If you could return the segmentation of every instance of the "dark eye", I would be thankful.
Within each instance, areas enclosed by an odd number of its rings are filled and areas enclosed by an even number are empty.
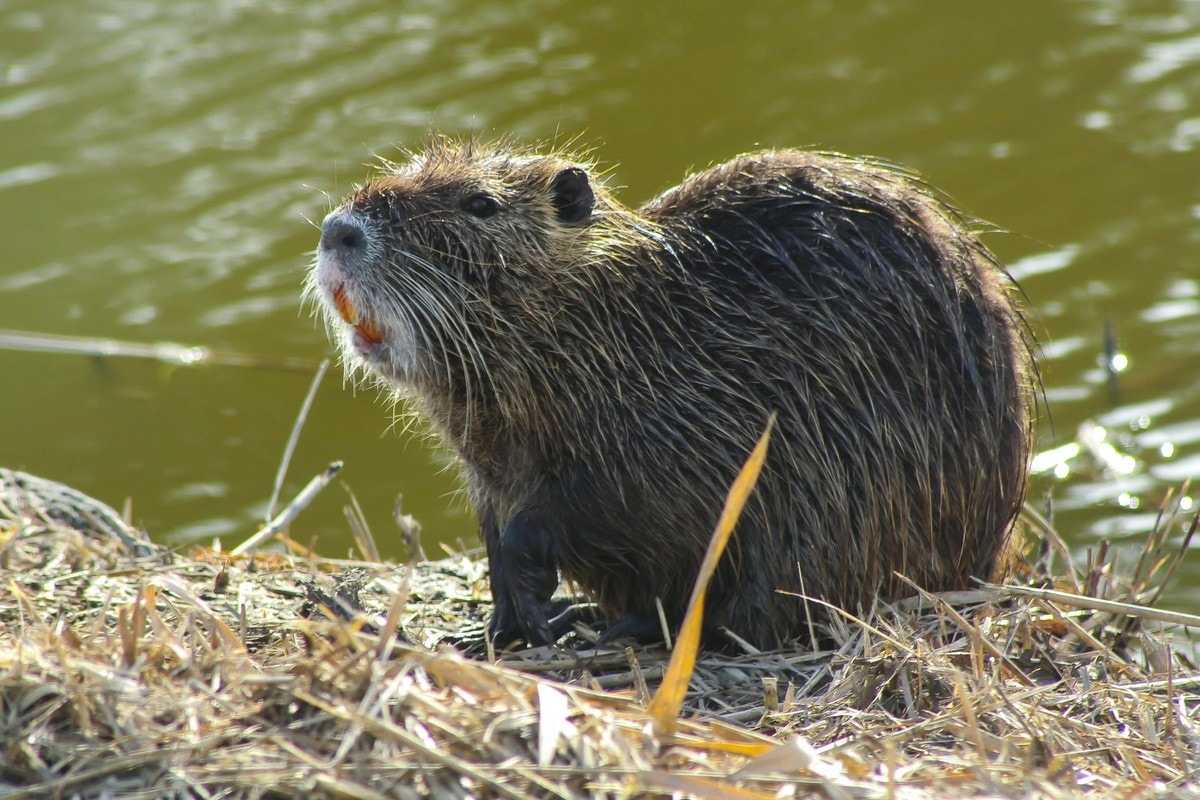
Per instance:
[[[466,197],[462,203],[462,209],[468,213],[480,218],[486,218],[495,214],[499,209],[499,203],[492,197],[486,194],[480,193]]]

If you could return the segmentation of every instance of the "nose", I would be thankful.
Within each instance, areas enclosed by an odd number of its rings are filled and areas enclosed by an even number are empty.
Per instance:
[[[367,244],[366,234],[361,223],[344,210],[339,209],[328,214],[322,222],[319,250],[335,252],[347,265],[361,258],[365,252]]]

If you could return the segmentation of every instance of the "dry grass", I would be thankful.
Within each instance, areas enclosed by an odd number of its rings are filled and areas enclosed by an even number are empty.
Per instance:
[[[1050,526],[1028,525],[1042,535],[1020,583],[940,596],[925,595],[827,625],[823,648],[702,656],[694,667],[681,721],[667,739],[656,734],[646,708],[669,655],[661,648],[570,652],[546,648],[501,655],[496,663],[466,659],[439,643],[479,628],[489,609],[484,565],[468,554],[412,567],[321,559],[293,548],[293,555],[174,554],[144,541],[109,510],[0,469],[0,797],[564,797],[663,794],[702,797],[1200,797],[1200,676],[1184,626],[1200,620],[1148,607],[1171,572],[1188,522],[1165,512],[1130,575],[1115,575],[1107,548],[1051,580],[1049,555],[1062,547]]]

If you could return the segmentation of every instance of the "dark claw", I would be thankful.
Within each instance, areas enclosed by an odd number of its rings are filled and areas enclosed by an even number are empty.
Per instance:
[[[497,648],[502,647],[520,638],[522,633],[516,622],[516,616],[511,603],[505,594],[503,602],[493,589],[494,599],[494,609],[487,627],[487,635]]]

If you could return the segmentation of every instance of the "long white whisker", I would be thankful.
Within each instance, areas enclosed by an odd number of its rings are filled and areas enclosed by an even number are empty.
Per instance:
[[[445,371],[442,382],[449,394],[450,405],[454,407],[455,377],[456,373],[450,361],[450,352],[456,352],[464,366],[470,363],[463,353],[461,346],[451,331],[447,331],[448,324],[456,322],[454,315],[449,315],[434,293],[420,282],[412,278],[405,270],[406,264],[392,265],[391,277],[401,285],[389,285],[389,294],[408,308],[424,322],[426,336],[436,341]],[[472,419],[474,398],[469,374],[464,374],[465,428],[469,430]],[[410,304],[403,299],[405,295],[417,302]]]
[[[422,273],[439,282],[446,291],[437,290],[432,286],[428,286],[428,296],[436,306],[440,318],[445,322],[449,322],[462,334],[469,357],[464,359],[464,364],[474,373],[478,383],[487,385],[494,401],[498,396],[491,372],[470,322],[464,318],[467,309],[474,303],[486,303],[485,299],[475,288],[416,254],[404,253],[412,264],[422,269]],[[452,306],[455,301],[461,303],[463,311],[456,314]]]

